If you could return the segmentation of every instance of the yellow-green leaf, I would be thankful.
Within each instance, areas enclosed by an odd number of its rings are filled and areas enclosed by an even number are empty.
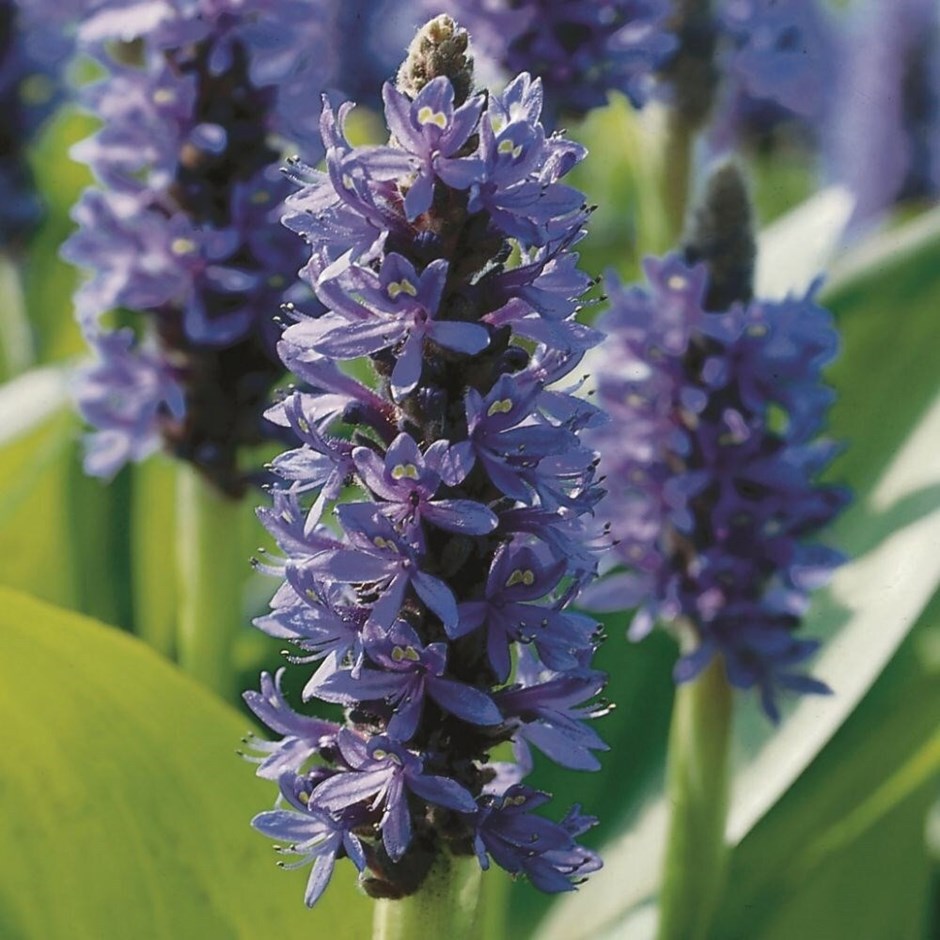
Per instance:
[[[234,754],[247,722],[134,638],[6,589],[0,589],[0,715],[5,733],[0,768],[0,935],[7,940],[88,940],[291,937],[329,936],[330,940],[356,940],[369,934],[372,904],[357,892],[350,863],[340,862],[329,890],[315,910],[307,911],[302,901],[305,873],[277,870],[270,842],[249,827],[250,817],[272,805],[276,790]]]

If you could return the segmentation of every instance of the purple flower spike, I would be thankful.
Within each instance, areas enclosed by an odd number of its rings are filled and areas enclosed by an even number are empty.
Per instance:
[[[80,292],[77,307],[85,334],[94,338],[102,332],[98,319],[119,306],[145,317],[135,334],[145,337],[142,347],[175,381],[184,407],[168,409],[155,390],[149,409],[162,417],[154,440],[200,468],[222,492],[237,497],[246,483],[236,463],[240,447],[261,441],[261,415],[270,387],[283,371],[273,354],[278,330],[272,315],[281,303],[310,293],[287,288],[303,257],[289,234],[272,223],[289,185],[277,175],[274,133],[287,129],[286,98],[265,77],[269,48],[257,30],[258,16],[235,5],[138,4],[128,13],[126,6],[104,1],[85,13],[78,30],[80,50],[100,61],[105,77],[84,89],[85,104],[104,121],[100,130],[75,150],[100,181],[85,193],[74,213],[81,228],[64,246],[65,257],[93,273]],[[325,84],[327,73],[316,74],[303,54],[303,40],[288,25],[298,13],[297,4],[283,0],[264,14],[297,44],[284,49],[283,81],[304,72],[306,81]],[[121,418],[99,411],[89,416],[98,429],[88,461],[100,467],[101,441],[114,440]],[[139,42],[141,54],[131,63],[114,57],[115,40]],[[112,455],[110,470],[147,452],[133,447]]]
[[[71,42],[55,29],[48,26],[47,11],[35,8],[38,3],[23,3],[6,0],[0,6],[0,35],[4,36],[0,55],[0,105],[4,117],[3,146],[0,156],[0,248],[14,252],[23,248],[42,219],[44,210],[27,158],[27,148],[63,97],[63,68],[71,52]]]
[[[309,244],[310,260],[300,273],[328,310],[317,318],[296,313],[279,346],[285,364],[306,384],[269,412],[297,443],[274,461],[274,507],[259,514],[286,557],[264,568],[283,580],[259,629],[293,644],[292,664],[306,667],[302,698],[344,706],[346,719],[339,732],[289,712],[267,678],[250,702],[279,740],[254,746],[271,774],[276,767],[295,774],[309,812],[360,838],[369,873],[362,884],[374,896],[399,897],[417,890],[412,875],[438,853],[465,854],[474,846],[484,867],[492,860],[548,891],[569,890],[600,861],[576,842],[586,823],[578,813],[559,823],[511,811],[520,782],[532,768],[530,743],[567,768],[594,769],[604,744],[586,723],[607,709],[593,701],[604,679],[588,665],[600,639],[596,622],[570,607],[596,573],[598,553],[610,542],[591,519],[602,494],[596,478],[598,456],[580,441],[583,431],[603,420],[569,376],[600,334],[574,320],[590,285],[570,248],[581,239],[587,212],[582,195],[561,181],[585,154],[575,143],[547,135],[541,123],[542,84],[523,74],[500,93],[473,96],[464,35],[447,17],[438,17],[418,36],[396,86],[384,88],[389,146],[353,148],[341,127],[350,106],[322,108],[327,173],[295,163],[288,172],[302,189],[291,201],[286,222]],[[512,742],[515,761],[493,761],[493,748]],[[321,522],[333,501],[338,528]],[[353,501],[342,502],[344,487],[355,487]]]
[[[92,405],[83,409],[99,433],[90,438],[88,470],[109,475],[128,459],[140,460],[158,444],[200,469],[225,495],[237,497],[260,473],[241,470],[240,451],[277,434],[262,418],[272,386],[285,374],[276,349],[281,330],[277,309],[301,304],[318,314],[311,286],[296,284],[296,273],[306,259],[302,243],[278,223],[281,203],[293,187],[276,168],[285,142],[302,146],[314,163],[322,157],[318,115],[309,106],[326,87],[342,87],[343,80],[331,33],[339,17],[338,4],[307,0],[271,0],[259,6],[232,0],[197,2],[99,0],[48,12],[50,17],[73,20],[80,52],[98,61],[104,77],[82,88],[82,101],[102,122],[99,131],[75,148],[75,157],[88,165],[96,179],[73,211],[79,230],[64,244],[63,255],[91,274],[75,298],[79,321],[92,346],[100,347],[101,319],[119,307],[135,314],[143,369],[171,375],[184,406],[170,408],[156,382],[142,379],[137,388],[140,412],[158,416],[144,447],[142,433],[129,443],[125,414]],[[325,135],[331,171],[342,159],[339,129]],[[126,384],[114,375],[115,395],[127,396]],[[151,401],[143,402],[146,382],[152,386]],[[128,42],[134,44],[134,55],[122,54]],[[125,359],[139,351],[134,342]]]
[[[657,620],[691,623],[698,640],[697,648],[678,661],[676,681],[690,681],[718,654],[723,657],[729,681],[738,688],[758,688],[767,715],[778,718],[776,699],[781,690],[821,693],[826,688],[796,671],[818,644],[793,637],[811,590],[825,582],[842,557],[811,540],[848,502],[845,490],[815,481],[838,449],[818,436],[833,395],[821,382],[821,368],[833,358],[838,344],[829,314],[815,304],[812,293],[774,303],[756,300],[717,314],[703,309],[707,277],[705,266],[688,267],[677,256],[646,263],[648,286],[627,288],[611,281],[612,307],[604,322],[611,335],[607,355],[597,371],[600,398],[611,414],[611,423],[593,434],[608,478],[609,495],[602,509],[618,542],[614,554],[623,569],[590,591],[587,601],[602,610],[638,606],[629,634],[636,640],[647,634]]]

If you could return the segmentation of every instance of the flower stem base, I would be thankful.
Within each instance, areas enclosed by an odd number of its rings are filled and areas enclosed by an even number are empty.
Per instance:
[[[668,760],[667,795],[672,808],[659,910],[658,940],[700,940],[706,936],[725,880],[727,851],[724,834],[728,804],[728,757],[732,710],[732,695],[721,657],[716,657],[694,681],[678,686],[671,727]]]
[[[482,872],[476,857],[455,857],[442,851],[418,892],[400,900],[377,900],[373,925],[373,940],[414,940],[421,937],[443,938],[447,940],[475,940],[482,935],[482,920],[480,906]]]
[[[180,666],[201,682],[227,699],[235,693],[232,662],[232,643],[242,618],[242,587],[247,566],[242,535],[243,514],[241,504],[222,494],[189,464],[181,464],[177,483],[178,535],[177,555],[179,611],[177,649]]]

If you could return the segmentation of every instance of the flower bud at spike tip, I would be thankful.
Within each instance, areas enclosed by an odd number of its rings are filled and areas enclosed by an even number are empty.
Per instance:
[[[716,168],[709,176],[703,195],[688,224],[681,248],[688,264],[704,262],[709,271],[708,286],[704,306],[708,311],[725,311],[735,302],[748,302],[753,295],[753,279],[756,253],[751,204],[742,171],[736,163],[729,161]]]
[[[441,14],[428,22],[419,30],[409,46],[407,57],[398,71],[396,83],[399,90],[413,100],[428,83],[437,77],[443,76],[449,79],[454,89],[454,103],[458,106],[464,103],[473,89],[473,59],[467,52],[469,37],[467,31],[459,27],[451,17]]]

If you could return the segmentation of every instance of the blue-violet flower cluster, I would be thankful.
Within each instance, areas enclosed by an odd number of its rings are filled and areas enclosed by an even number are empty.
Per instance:
[[[609,332],[598,374],[599,399],[612,419],[591,438],[602,454],[609,495],[604,506],[619,542],[613,554],[622,567],[595,588],[590,604],[596,609],[638,608],[629,631],[632,639],[643,637],[658,620],[685,625],[695,640],[676,665],[676,680],[691,680],[716,654],[723,657],[729,681],[738,688],[758,687],[766,713],[777,719],[777,691],[824,692],[825,685],[798,672],[799,665],[817,649],[816,641],[794,636],[812,590],[824,583],[842,556],[812,539],[844,505],[848,496],[841,488],[816,481],[838,448],[819,434],[832,394],[820,379],[820,370],[837,352],[837,338],[829,314],[814,302],[813,293],[776,302],[753,300],[718,313],[705,310],[708,276],[705,264],[689,266],[677,255],[645,261],[647,286],[626,287],[610,282],[611,308],[600,324]]]
[[[638,108],[649,98],[653,85],[653,73],[675,48],[675,40],[667,28],[670,0],[521,0],[451,0],[442,6],[458,18],[474,38],[474,52],[510,76],[525,71],[539,75],[544,83],[546,104],[551,114],[581,114],[606,104],[609,91],[620,91]],[[441,8],[440,0],[427,4]]]
[[[710,137],[715,149],[732,148],[743,136],[762,140],[778,127],[798,129],[812,140],[817,141],[834,104],[832,91],[835,85],[837,52],[836,29],[818,0],[789,0],[785,4],[769,0],[726,0],[720,16],[720,24],[729,44],[722,61],[726,79]]]
[[[262,675],[260,692],[246,692],[246,702],[280,740],[256,741],[258,773],[279,783],[279,805],[252,822],[300,865],[313,863],[305,899],[312,905],[327,885],[337,858],[350,858],[373,897],[400,897],[416,891],[440,852],[477,857],[483,869],[493,862],[549,892],[568,890],[601,862],[576,840],[593,822],[576,808],[558,824],[535,812],[549,797],[521,782],[531,764],[530,745],[567,767],[593,770],[604,744],[586,722],[606,710],[596,698],[605,678],[590,665],[599,626],[569,605],[595,574],[598,536],[589,523],[599,497],[595,455],[579,438],[601,416],[566,379],[600,335],[575,321],[580,299],[590,285],[573,252],[588,214],[581,195],[561,180],[585,154],[578,144],[546,133],[540,121],[542,85],[523,73],[500,94],[461,96],[454,88],[471,87],[467,57],[434,52],[466,49],[466,36],[443,16],[426,25],[411,53],[429,56],[404,71],[424,78],[413,98],[389,83],[382,89],[391,142],[386,146],[352,147],[343,130],[351,105],[322,107],[326,173],[296,162],[289,172],[302,188],[290,200],[286,223],[305,238],[311,253],[303,274],[328,312],[307,317],[298,308],[280,343],[281,356],[303,386],[271,409],[271,418],[294,432],[298,445],[273,461],[283,482],[260,517],[287,557],[267,569],[284,579],[258,628],[297,647],[290,662],[314,666],[302,696],[345,706],[342,723],[305,716],[290,707],[277,676]],[[371,361],[375,382],[352,377],[339,362]],[[358,496],[338,506],[331,525],[324,514],[349,485]],[[491,761],[494,747],[512,741],[516,760]]]
[[[76,147],[75,156],[92,167],[98,184],[86,191],[73,212],[79,228],[65,246],[66,257],[93,272],[76,297],[78,318],[98,361],[85,372],[76,395],[82,411],[98,431],[90,438],[86,466],[90,473],[110,477],[127,459],[140,459],[162,444],[201,469],[224,493],[237,494],[244,484],[236,463],[239,447],[259,441],[266,427],[262,415],[271,384],[284,373],[274,350],[279,332],[273,318],[304,257],[295,239],[276,224],[277,208],[290,188],[278,172],[280,135],[303,141],[310,128],[309,96],[325,86],[330,65],[329,23],[311,0],[277,0],[256,11],[239,0],[151,0],[131,5],[105,0],[94,5],[76,28],[81,49],[99,60],[106,75],[85,89],[85,102],[104,123],[99,132]],[[101,317],[114,309],[145,315],[145,320],[111,331]]]

